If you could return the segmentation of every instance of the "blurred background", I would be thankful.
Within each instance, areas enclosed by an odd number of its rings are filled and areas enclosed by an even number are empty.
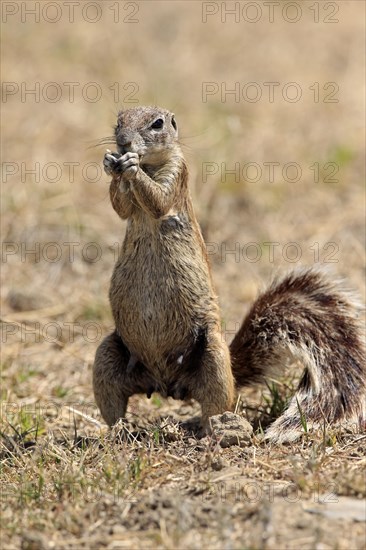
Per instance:
[[[319,264],[348,279],[349,285],[363,295],[364,267],[364,99],[365,95],[364,4],[358,1],[277,3],[271,7],[262,2],[109,2],[69,3],[2,2],[3,40],[2,63],[2,299],[3,335],[3,397],[11,402],[35,402],[46,399],[92,402],[91,369],[96,346],[113,324],[108,303],[109,281],[125,228],[109,204],[108,179],[100,168],[105,148],[97,142],[112,135],[118,109],[153,103],[175,112],[180,132],[180,140],[189,165],[194,203],[208,246],[228,340],[259,290],[275,274],[299,265]]]

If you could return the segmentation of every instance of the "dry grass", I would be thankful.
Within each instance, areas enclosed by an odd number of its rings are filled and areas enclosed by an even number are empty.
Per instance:
[[[289,446],[272,447],[261,441],[259,431],[249,447],[223,449],[212,438],[197,440],[181,423],[200,413],[196,404],[134,397],[129,405],[129,437],[108,433],[93,402],[91,371],[96,345],[113,324],[107,299],[109,280],[124,227],[109,205],[106,177],[84,172],[87,163],[99,163],[105,147],[89,147],[111,132],[115,114],[132,88],[123,91],[123,84],[136,82],[138,103],[156,103],[175,111],[181,130],[181,140],[190,166],[192,191],[210,249],[215,280],[229,339],[260,287],[267,283],[273,273],[300,264],[321,263],[347,278],[353,288],[363,294],[365,241],[364,234],[364,5],[360,2],[339,2],[338,24],[313,23],[310,2],[303,2],[302,20],[292,25],[278,18],[271,24],[265,16],[256,24],[223,22],[216,16],[202,24],[200,2],[139,2],[138,24],[113,23],[112,2],[103,2],[101,21],[88,24],[76,10],[74,23],[68,23],[64,12],[60,23],[22,23],[16,15],[3,25],[2,80],[32,86],[56,81],[64,91],[58,103],[13,95],[3,103],[2,160],[13,164],[4,166],[2,205],[3,260],[2,267],[2,412],[1,416],[2,538],[3,548],[272,548],[364,548],[365,524],[352,518],[351,504],[365,497],[365,435],[349,428],[329,429]],[[276,411],[296,381],[291,374],[275,395],[267,390],[246,392],[240,408],[256,426]],[[259,82],[264,98],[256,103],[213,96],[202,102],[202,82],[239,83]],[[279,90],[273,103],[266,100],[264,82],[297,82],[304,94],[298,103],[285,102]],[[339,86],[338,103],[314,103],[314,91],[308,88],[315,83],[335,82]],[[220,178],[221,162],[229,169],[250,162],[260,164],[264,177],[253,183],[253,174]],[[300,181],[292,183],[281,177],[284,164],[297,161],[303,171]],[[87,102],[80,91],[88,82],[97,82],[103,93],[96,103]],[[318,495],[326,495],[334,517],[313,513]],[[302,256],[294,264],[285,256],[288,243],[295,243]],[[60,164],[59,181],[50,182],[56,172],[42,173],[49,161]],[[74,102],[69,102],[64,82],[78,82]],[[337,182],[323,181],[329,173],[326,162],[338,166]],[[267,162],[280,162],[273,182],[268,181]],[[204,178],[205,163],[217,163],[218,173]],[[40,181],[23,172],[39,162]],[[115,103],[109,86],[118,81],[121,101]],[[244,247],[253,242],[262,255],[256,262],[251,261],[253,251]],[[313,163],[322,167],[318,184],[314,180]],[[75,178],[71,178],[66,163],[75,162]],[[277,243],[272,262],[269,243]],[[10,168],[19,169],[15,175],[4,177]],[[242,255],[224,254],[233,249]],[[97,250],[101,258],[92,261]]]

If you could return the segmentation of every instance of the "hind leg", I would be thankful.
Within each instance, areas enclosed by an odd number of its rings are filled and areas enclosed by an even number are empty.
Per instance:
[[[120,418],[125,417],[128,400],[129,397],[137,393],[145,393],[150,394],[154,389],[154,381],[149,374],[145,367],[139,363],[132,368],[128,368],[130,357],[130,352],[116,332],[114,332],[105,338],[97,349],[93,370],[93,385],[95,400],[106,423],[111,426]]]
[[[228,348],[220,332],[213,329],[207,333],[207,337],[198,367],[195,371],[190,371],[189,376],[190,380],[187,380],[190,395],[200,403],[202,411],[202,418],[201,423],[204,430],[208,431],[210,426],[209,422],[209,418],[214,415],[219,414],[232,409],[234,398],[234,382],[232,373],[230,356]]]

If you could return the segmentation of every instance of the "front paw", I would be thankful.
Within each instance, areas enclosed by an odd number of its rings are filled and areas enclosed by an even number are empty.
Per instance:
[[[122,175],[124,179],[128,180],[133,179],[136,175],[138,171],[139,167],[139,157],[137,153],[129,152],[121,156],[119,153],[114,153],[107,151],[104,157],[103,163],[104,169],[108,175]]]
[[[105,171],[107,175],[120,174],[119,162],[122,155],[121,155],[117,152],[111,152],[108,148],[104,156],[103,163],[104,171]]]
[[[122,174],[123,178],[129,180],[134,179],[139,169],[139,154],[132,152],[128,152],[122,156],[119,161],[121,165]]]

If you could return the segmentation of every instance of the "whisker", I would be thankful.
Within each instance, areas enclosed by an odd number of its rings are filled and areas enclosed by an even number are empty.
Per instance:
[[[179,140],[177,140],[178,145],[184,149],[189,150],[191,151],[192,149],[193,148],[189,145]]]
[[[93,148],[104,145],[115,145],[116,143],[115,137],[113,136],[108,136],[101,138],[102,139],[96,141],[91,145],[88,148],[88,149]]]

